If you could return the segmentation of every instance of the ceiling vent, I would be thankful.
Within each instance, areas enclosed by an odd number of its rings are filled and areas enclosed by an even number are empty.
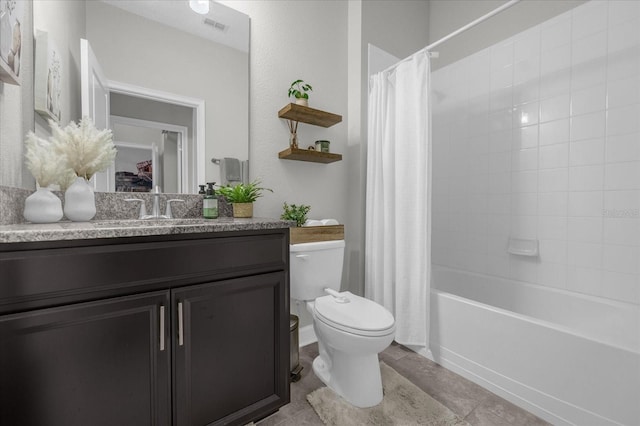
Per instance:
[[[204,24],[209,26],[213,29],[224,33],[228,31],[229,27],[229,26],[224,24],[220,22],[218,22],[208,18],[205,18],[203,22],[204,22]]]

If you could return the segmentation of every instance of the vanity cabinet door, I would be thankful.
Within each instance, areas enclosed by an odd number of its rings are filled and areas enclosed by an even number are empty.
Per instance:
[[[167,339],[169,331],[169,290],[0,316],[0,425],[106,425],[169,425],[171,420],[170,375],[170,345]]]
[[[277,272],[192,286],[172,291],[172,307],[174,311],[174,425],[186,426],[214,424],[244,424],[270,414],[289,401],[289,316],[287,275],[283,272]]]

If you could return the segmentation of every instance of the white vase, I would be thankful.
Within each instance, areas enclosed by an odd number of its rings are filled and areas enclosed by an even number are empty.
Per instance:
[[[308,107],[308,98],[297,98],[295,103],[299,105],[305,106]]]
[[[47,188],[40,188],[25,199],[24,216],[27,221],[35,223],[51,223],[59,221],[63,215],[62,204],[60,199]]]
[[[67,218],[72,221],[82,222],[91,220],[96,215],[95,198],[93,189],[85,178],[81,177],[77,177],[76,181],[66,190],[65,195],[64,213]]]

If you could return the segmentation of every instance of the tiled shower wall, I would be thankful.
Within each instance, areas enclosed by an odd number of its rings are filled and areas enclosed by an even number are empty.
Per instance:
[[[433,73],[433,235],[432,262],[437,265],[638,304],[640,297],[640,1],[619,0],[615,1],[592,1]],[[507,254],[509,237],[539,240],[539,257],[526,257]]]

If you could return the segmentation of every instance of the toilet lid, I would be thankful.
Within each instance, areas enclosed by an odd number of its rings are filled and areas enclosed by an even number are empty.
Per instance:
[[[331,295],[320,297],[315,300],[315,311],[318,318],[324,322],[335,327],[351,333],[363,335],[384,335],[389,333],[393,328],[395,323],[393,315],[386,309],[380,305],[370,300],[353,294],[347,291],[340,294],[348,299],[349,303],[340,303]]]

